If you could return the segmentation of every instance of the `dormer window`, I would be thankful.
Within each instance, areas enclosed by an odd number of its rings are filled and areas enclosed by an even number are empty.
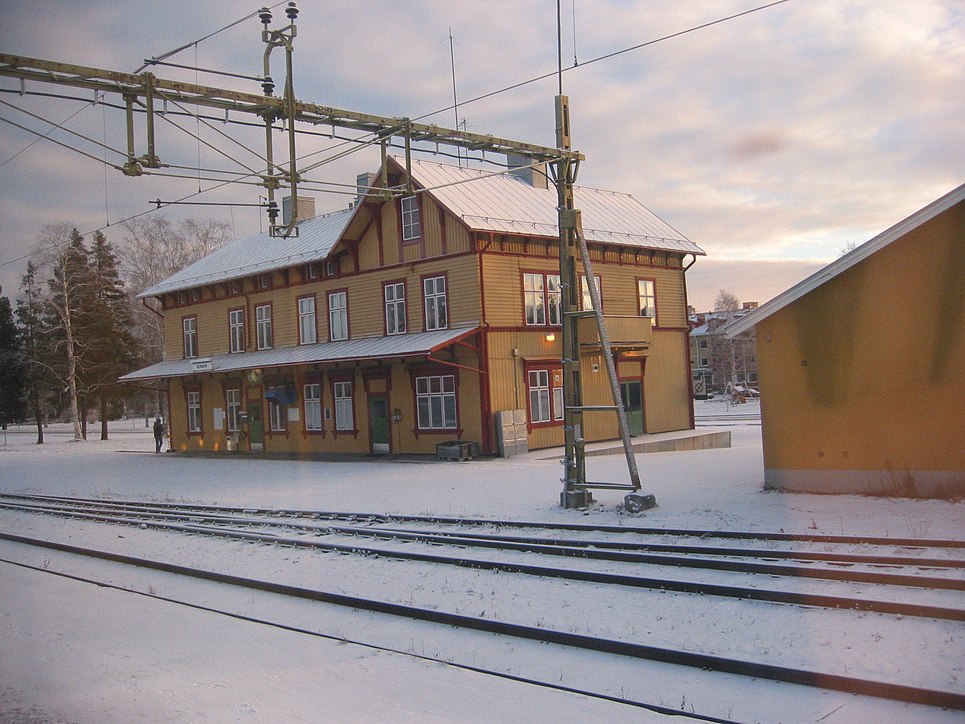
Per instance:
[[[259,289],[269,289],[271,286],[271,273],[264,273],[259,275],[258,280],[258,285]]]
[[[182,305],[187,303],[187,295],[182,291],[177,292],[177,304]]]
[[[201,297],[201,293],[199,289],[190,290],[191,301],[196,302],[200,301]]]
[[[229,283],[229,293],[232,295],[237,295],[241,294],[241,284],[239,280],[231,280]]]
[[[313,264],[306,266],[305,275],[306,279],[313,280],[318,278],[319,274],[317,266]]]
[[[338,275],[339,271],[338,261],[327,261],[326,264],[326,275],[329,277],[334,277]]]
[[[415,195],[401,198],[402,236],[403,242],[417,240],[422,237],[421,224],[421,217],[418,199]]]

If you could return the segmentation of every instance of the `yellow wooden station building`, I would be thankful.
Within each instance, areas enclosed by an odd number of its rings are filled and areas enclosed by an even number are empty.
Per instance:
[[[363,174],[357,179],[358,196],[351,208],[314,217],[310,198],[298,198],[297,233],[282,239],[266,233],[236,240],[138,295],[159,298],[165,318],[165,359],[121,379],[166,386],[171,448],[184,451],[259,451],[285,453],[436,453],[438,444],[457,441],[482,454],[503,454],[563,444],[557,193],[540,169],[522,168],[503,174],[412,159],[408,169],[400,159],[389,158],[385,174]],[[576,194],[632,435],[693,428],[685,271],[703,251],[627,194],[577,187]],[[595,322],[589,317],[580,320],[582,384],[585,404],[613,404]],[[618,438],[616,415],[586,414],[584,436],[588,441]],[[387,195],[385,186],[407,191]]]

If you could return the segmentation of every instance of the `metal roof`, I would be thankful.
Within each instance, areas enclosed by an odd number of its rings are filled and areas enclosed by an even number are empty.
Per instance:
[[[965,184],[963,184],[863,244],[752,311],[742,318],[731,323],[724,328],[725,337],[732,338],[749,329],[764,319],[782,309],[818,287],[859,263],[876,252],[912,231],[948,209],[965,200]]]
[[[324,260],[339,240],[356,209],[345,209],[304,220],[298,224],[298,235],[285,238],[273,237],[267,232],[235,240],[162,281],[140,292],[136,298],[144,298],[215,282],[220,282],[269,271]]]
[[[205,357],[170,360],[160,362],[122,376],[119,381],[139,381],[189,376],[199,374],[198,363],[204,363],[204,373],[232,372],[253,369],[317,363],[428,355],[476,332],[480,328],[473,326],[444,330],[398,335],[363,338],[341,341],[229,354],[222,354]]]
[[[474,230],[553,237],[558,237],[557,193],[554,187],[542,190],[506,173],[495,174],[480,169],[464,168],[414,159],[411,163],[412,178],[424,189]],[[584,235],[587,241],[704,255],[704,251],[628,194],[577,186],[574,191],[575,207],[581,210]]]

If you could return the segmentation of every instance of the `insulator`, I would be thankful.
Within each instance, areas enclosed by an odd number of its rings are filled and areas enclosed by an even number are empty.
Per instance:
[[[272,95],[275,87],[275,85],[271,76],[265,76],[262,82],[262,87],[264,91],[264,94],[269,96]]]
[[[277,219],[279,214],[279,210],[276,202],[272,201],[268,203],[267,211],[269,219],[271,224],[275,223]]]
[[[270,23],[272,19],[272,14],[269,8],[263,7],[259,12],[259,17],[262,23],[267,27]]]
[[[295,2],[289,2],[286,8],[286,14],[290,21],[294,22],[297,17],[299,11],[298,10]]]

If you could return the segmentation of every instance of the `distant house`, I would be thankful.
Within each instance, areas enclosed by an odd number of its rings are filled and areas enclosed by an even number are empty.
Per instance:
[[[762,411],[765,487],[776,489],[829,493],[861,493],[923,497],[962,496],[965,492],[965,318],[965,184],[902,221],[727,327],[729,337],[756,328]]]
[[[556,191],[541,174],[523,168],[510,175],[413,160],[410,167],[391,158],[386,171],[391,194],[372,189],[386,183],[373,173],[359,176],[357,201],[349,209],[314,217],[309,199],[299,199],[297,235],[279,239],[266,233],[237,240],[138,295],[160,299],[165,319],[165,360],[125,376],[124,381],[157,381],[167,386],[172,446],[179,450],[259,450],[269,452],[433,453],[439,442],[472,441],[486,454],[498,451],[498,412],[531,449],[563,444],[560,290]],[[687,341],[685,269],[703,251],[628,195],[579,187],[575,194],[601,295],[621,387],[633,434],[693,428]],[[612,404],[598,337],[589,317],[579,320],[584,404]],[[582,435],[587,441],[618,438],[616,415],[591,413],[586,416]],[[591,304],[581,275],[584,305]]]
[[[745,302],[740,310],[730,311],[696,313],[690,315],[690,358],[695,398],[705,398],[711,393],[723,391],[729,384],[741,388],[757,388],[758,372],[756,358],[756,341],[753,328],[732,339],[725,337],[724,330],[729,323],[741,318],[758,306],[757,302]]]

